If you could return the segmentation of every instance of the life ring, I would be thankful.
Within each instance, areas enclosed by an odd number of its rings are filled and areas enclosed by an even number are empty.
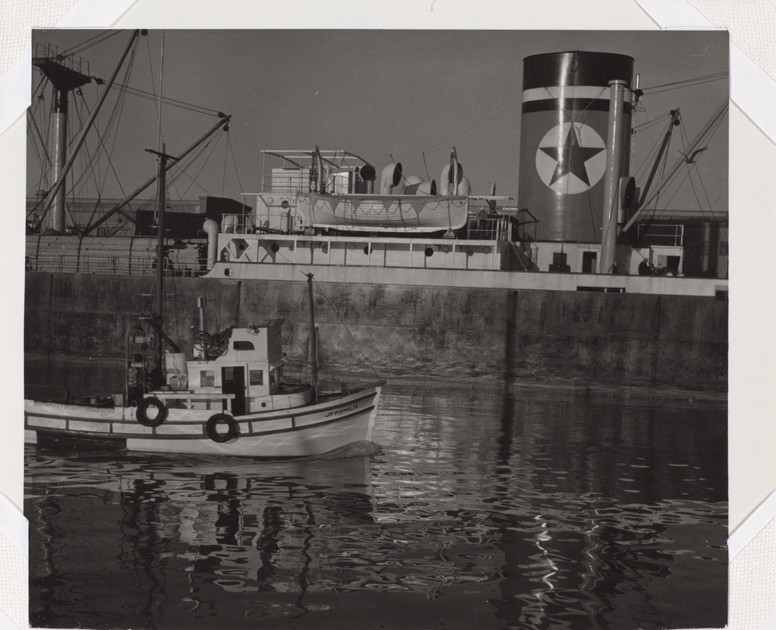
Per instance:
[[[227,414],[220,413],[212,416],[207,420],[204,429],[206,436],[215,442],[220,443],[224,443],[236,438],[239,434],[238,426],[233,417]],[[224,422],[227,426],[227,431],[223,433],[218,432],[218,425]]]
[[[157,427],[162,424],[167,417],[168,413],[167,407],[157,397],[146,397],[138,405],[136,413],[136,417],[139,423],[148,427]],[[149,418],[147,412],[150,407],[156,407],[157,413],[154,418]]]

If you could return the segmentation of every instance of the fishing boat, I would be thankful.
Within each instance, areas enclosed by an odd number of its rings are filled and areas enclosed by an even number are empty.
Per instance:
[[[298,457],[319,455],[358,442],[371,441],[381,391],[382,381],[350,387],[342,385],[338,392],[319,392],[317,367],[313,369],[312,383],[303,384],[286,383],[283,372],[282,320],[270,320],[253,326],[229,328],[215,335],[198,332],[192,358],[186,360],[181,353],[165,352],[166,383],[157,389],[143,391],[149,364],[142,350],[153,346],[152,339],[135,326],[128,333],[125,393],[112,396],[112,403],[95,398],[90,405],[25,400],[25,442],[49,445],[74,441],[98,446],[111,446],[133,451],[187,454],[208,454],[262,457]],[[312,348],[317,345],[313,335]]]

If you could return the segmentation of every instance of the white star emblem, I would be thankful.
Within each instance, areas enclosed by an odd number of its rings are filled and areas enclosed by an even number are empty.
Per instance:
[[[539,143],[535,159],[537,172],[543,183],[556,192],[563,194],[575,194],[585,192],[594,186],[604,175],[606,164],[606,153],[605,143],[601,137],[591,126],[576,122],[565,122],[550,129]]]

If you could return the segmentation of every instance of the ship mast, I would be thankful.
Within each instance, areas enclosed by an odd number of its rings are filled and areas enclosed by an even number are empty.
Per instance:
[[[610,99],[607,136],[607,150],[606,167],[604,179],[604,198],[601,255],[599,263],[598,273],[603,274],[616,273],[615,253],[616,248],[618,221],[617,194],[621,173],[623,148],[625,144],[625,134],[627,130],[623,119],[625,90],[627,86],[625,81],[619,80],[613,80],[609,82],[610,88]]]
[[[43,220],[50,209],[54,207],[54,214],[50,221],[51,228],[56,233],[63,233],[65,229],[65,179],[73,164],[90,128],[94,122],[113,84],[124,61],[132,49],[137,38],[141,31],[135,30],[132,35],[121,57],[99,99],[97,104],[88,118],[80,134],[74,142],[69,158],[65,159],[66,130],[68,110],[68,93],[89,82],[93,78],[65,64],[63,56],[37,58],[33,59],[33,65],[38,66],[52,83],[55,89],[54,113],[52,117],[52,144],[50,153],[53,163],[51,187],[47,194],[45,206],[36,226],[41,227]]]

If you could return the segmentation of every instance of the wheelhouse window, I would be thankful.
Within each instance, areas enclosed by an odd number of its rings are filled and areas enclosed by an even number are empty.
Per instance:
[[[257,370],[251,369],[249,372],[249,382],[252,386],[256,385],[258,386],[263,385],[263,370]]]
[[[233,342],[233,350],[254,350],[254,345],[252,342],[243,340],[238,340]]]
[[[211,370],[200,370],[200,387],[211,387],[215,386],[215,372]]]

